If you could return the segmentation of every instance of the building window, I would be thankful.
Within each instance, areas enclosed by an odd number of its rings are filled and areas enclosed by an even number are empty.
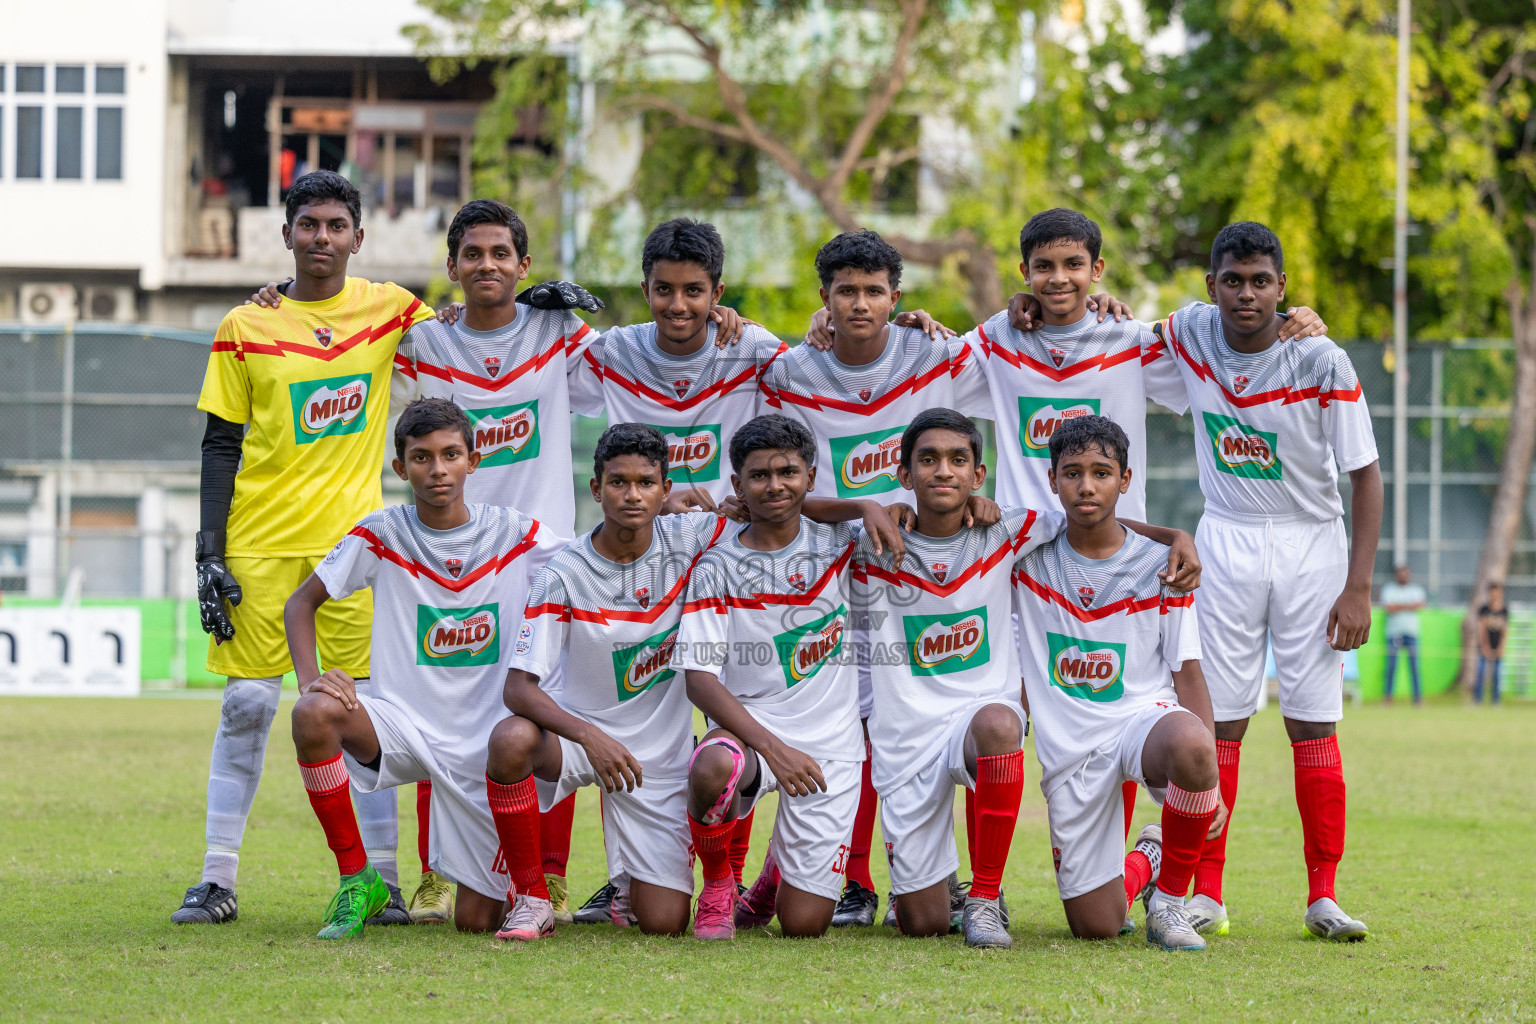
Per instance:
[[[8,66],[0,65],[0,137],[10,144],[6,160],[14,180],[80,181],[92,176],[97,181],[119,181],[123,178],[124,108],[121,102],[126,90],[126,69],[124,65],[44,64],[19,64],[11,77]],[[14,98],[4,95],[8,77],[15,84]]]

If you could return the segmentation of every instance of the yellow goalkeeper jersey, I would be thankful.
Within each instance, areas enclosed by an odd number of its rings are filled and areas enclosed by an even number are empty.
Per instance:
[[[220,322],[197,408],[229,421],[248,424],[227,527],[227,553],[236,556],[296,557],[324,554],[361,518],[382,505],[381,483],[391,375],[398,344],[405,330],[433,312],[402,287],[349,277],[339,295],[320,302],[300,302],[286,297],[276,310],[249,304],[235,308]]]

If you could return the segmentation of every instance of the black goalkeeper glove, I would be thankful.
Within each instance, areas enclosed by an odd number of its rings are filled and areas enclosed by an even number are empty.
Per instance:
[[[516,301],[544,310],[579,309],[594,313],[604,308],[604,304],[579,285],[565,281],[548,281],[527,288],[516,296]]]
[[[243,597],[242,588],[224,563],[225,531],[204,531],[196,534],[195,551],[196,555],[197,587],[201,624],[204,631],[214,637],[218,644],[234,638],[235,631],[224,603],[226,599],[232,607],[238,605]]]

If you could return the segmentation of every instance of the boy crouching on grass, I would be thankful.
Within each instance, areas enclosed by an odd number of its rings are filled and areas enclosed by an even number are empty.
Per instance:
[[[424,780],[433,782],[430,862],[434,870],[459,884],[454,921],[460,931],[490,931],[502,918],[508,881],[485,791],[485,751],[491,728],[502,715],[502,689],[512,649],[503,624],[521,617],[531,577],[565,543],[537,521],[511,508],[463,502],[465,480],[478,463],[469,419],[447,399],[429,398],[408,404],[396,425],[394,470],[413,489],[415,504],[391,507],[369,514],[341,540],[286,603],[284,621],[301,693],[291,717],[301,776],[342,875],[318,938],[357,937],[390,895],[363,848],[348,788],[349,780],[368,793]],[[372,587],[375,620],[372,633],[373,693],[360,696],[348,674],[335,669],[320,673],[315,656],[315,610],[365,587]]]

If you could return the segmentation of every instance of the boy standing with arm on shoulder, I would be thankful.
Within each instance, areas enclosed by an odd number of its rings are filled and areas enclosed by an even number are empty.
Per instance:
[[[1272,643],[1280,684],[1280,705],[1292,749],[1308,884],[1305,926],[1316,937],[1347,941],[1363,939],[1369,930],[1335,902],[1335,874],[1345,846],[1345,787],[1335,727],[1342,714],[1342,652],[1364,644],[1370,630],[1370,583],[1380,529],[1383,489],[1376,444],[1361,386],[1347,355],[1326,337],[1277,342],[1284,322],[1276,311],[1286,292],[1279,238],[1264,225],[1243,221],[1222,229],[1213,244],[1207,287],[1212,304],[1192,303],[1156,326],[1184,378],[1195,420],[1197,461],[1206,506],[1196,535],[1206,572],[1196,599],[1215,720],[1224,803],[1235,807],[1240,746],[1263,686],[1266,632]],[[1190,908],[1201,932],[1227,933],[1229,917],[1221,898],[1227,831],[1205,846]],[[1337,473],[1350,475],[1352,540],[1346,537]]]

